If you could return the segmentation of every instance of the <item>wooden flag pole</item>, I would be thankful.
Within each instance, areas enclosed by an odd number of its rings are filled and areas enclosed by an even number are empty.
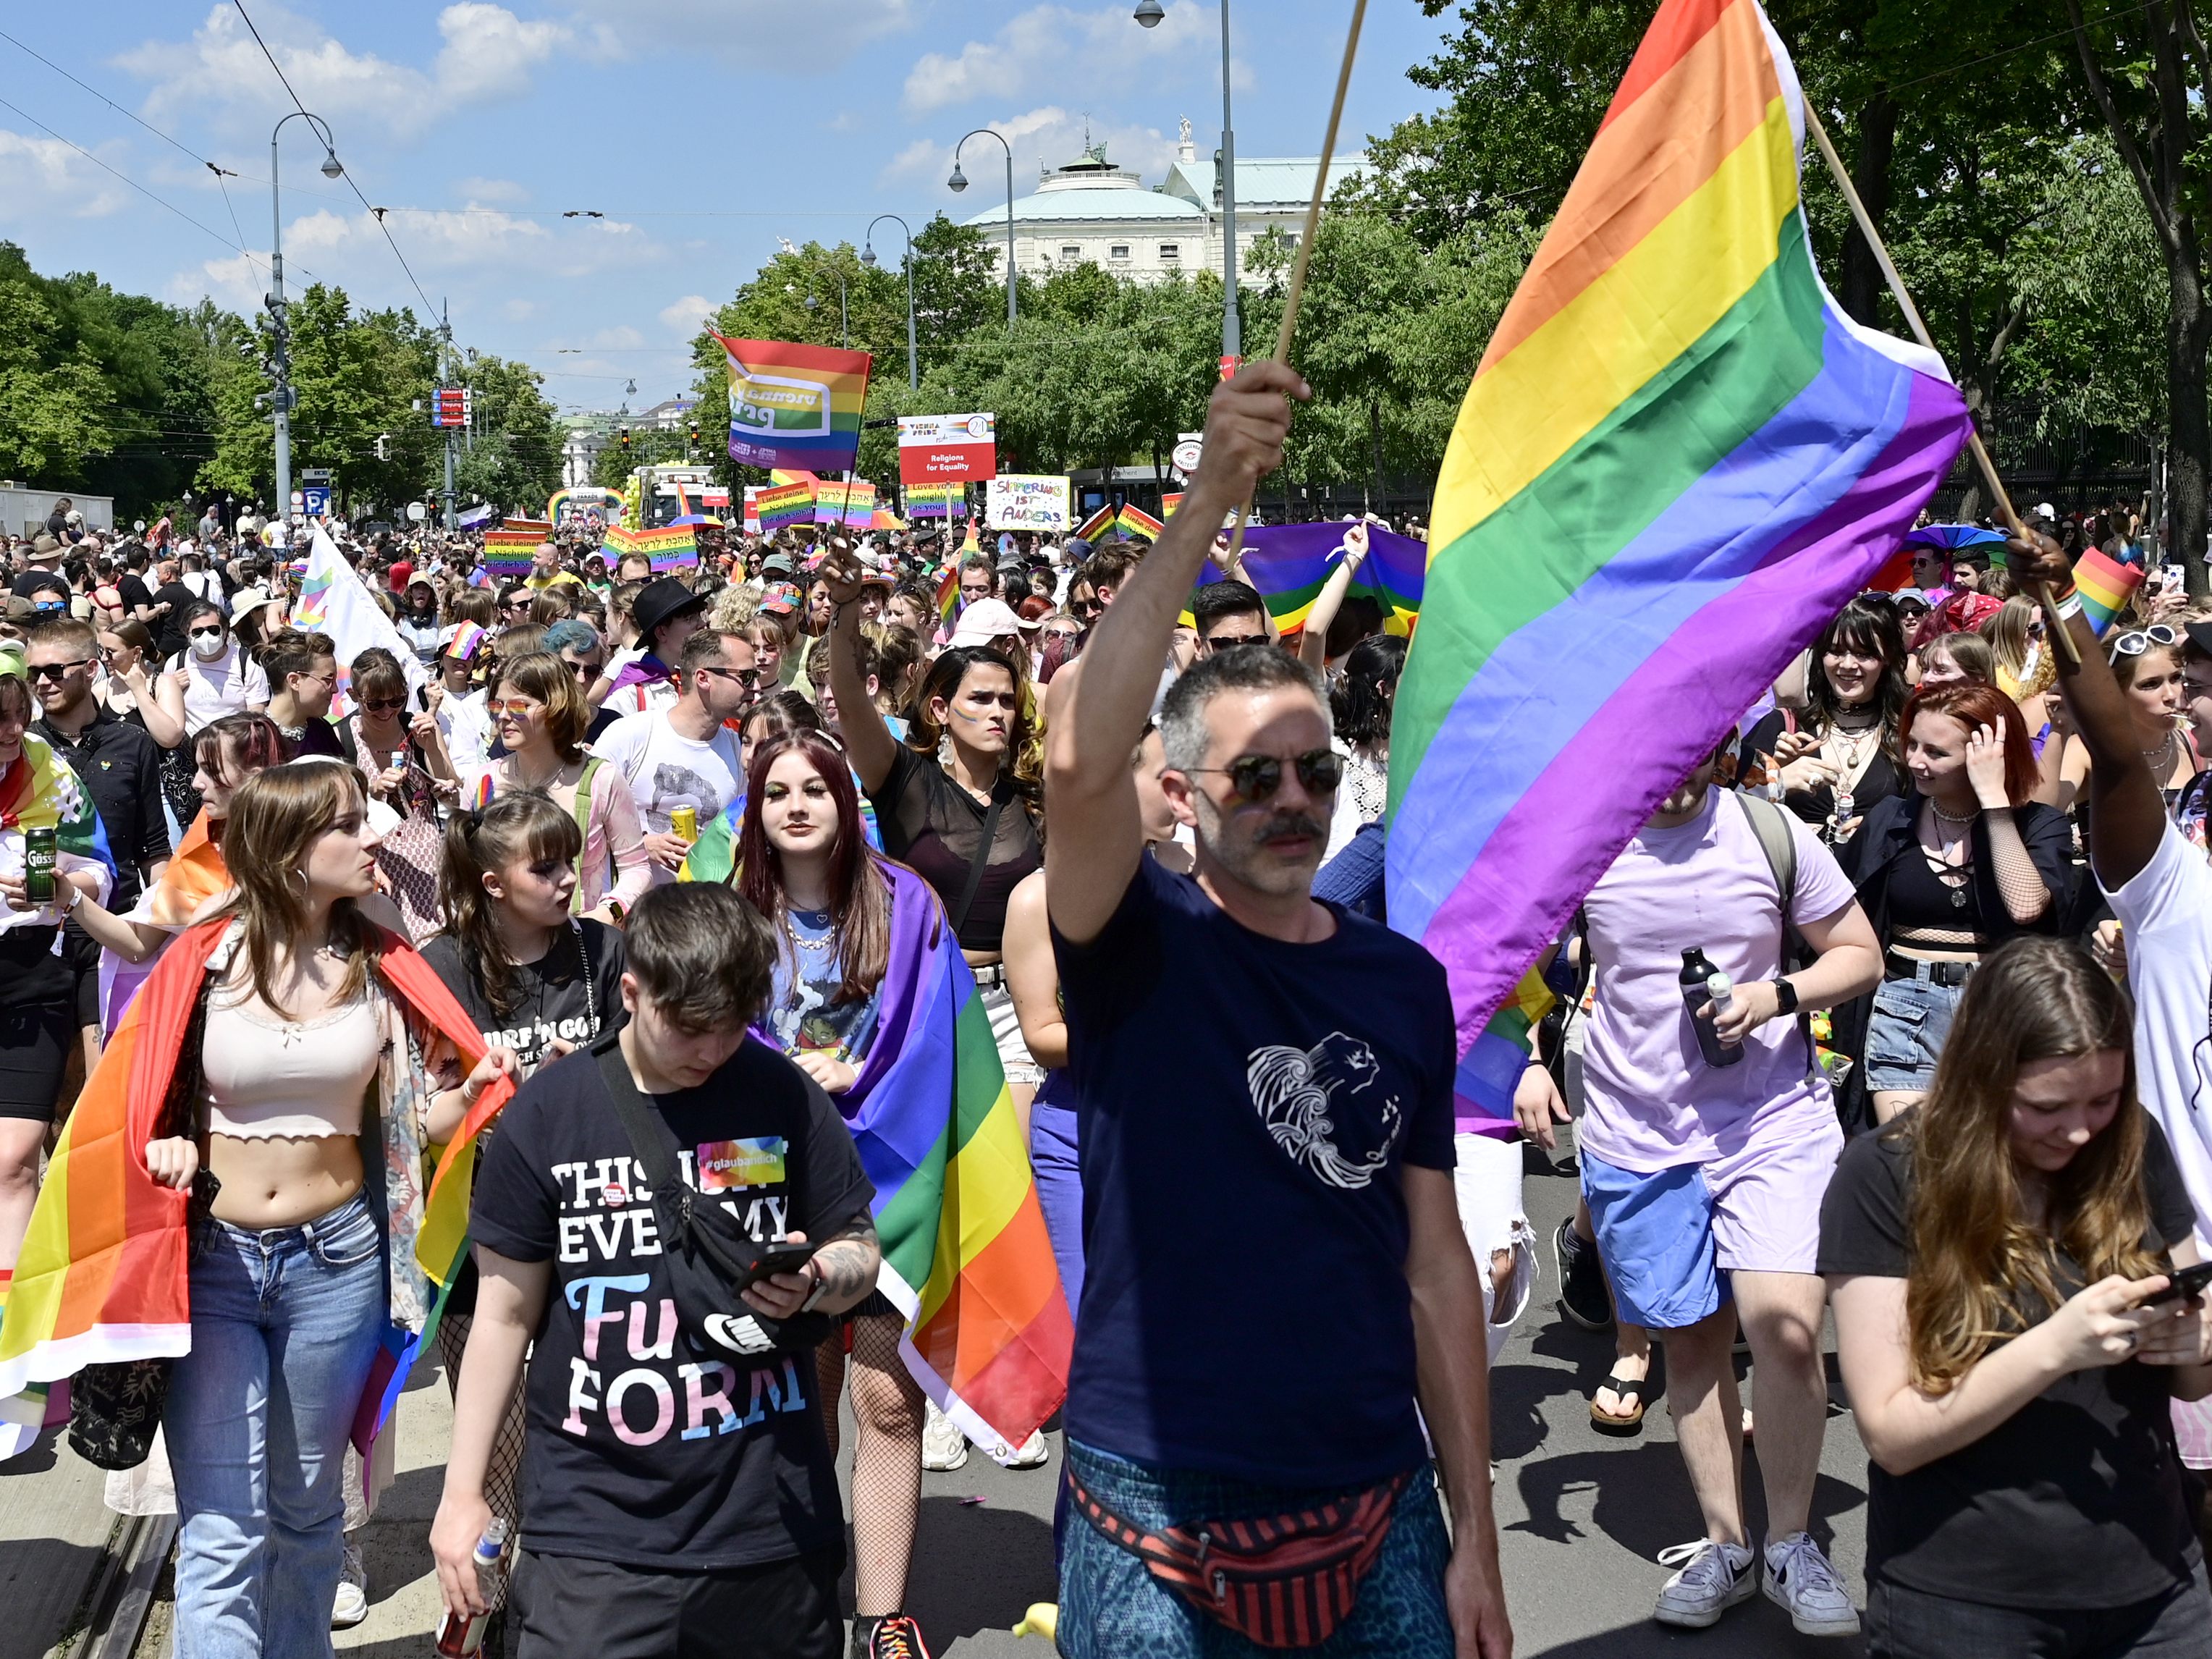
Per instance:
[[[1303,291],[1328,188],[1328,179],[1366,9],[1366,0],[1355,0],[1334,95],[1301,237],[1295,256],[1273,361],[1286,367]],[[1232,573],[1239,563],[1248,522],[1254,507],[1256,487],[1236,512],[1224,574]]]
[[[1941,356],[1905,283],[1809,100],[1803,104],[1806,123],[1862,234],[1874,254],[1916,340],[1923,347]],[[1969,424],[1969,449],[1997,506],[1999,515],[2014,538],[2025,538],[2027,532],[1976,429]],[[2046,631],[2070,665],[2079,666],[2079,653],[2045,586],[2039,581],[2030,585],[2046,619]]]

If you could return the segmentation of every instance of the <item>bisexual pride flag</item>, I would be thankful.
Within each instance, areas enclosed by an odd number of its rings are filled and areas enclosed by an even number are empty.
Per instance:
[[[731,416],[729,453],[735,461],[761,468],[832,471],[851,471],[855,465],[861,416],[872,362],[869,353],[795,343],[729,338],[716,335],[726,353]]]
[[[1438,479],[1420,618],[1394,708],[1388,869],[1391,925],[1423,943],[1448,969],[1458,1027],[1461,1127],[1495,1133],[1510,1124],[1510,1106],[1469,1066],[1491,1032],[1534,962],[1654,807],[1896,550],[1967,437],[1965,403],[1937,355],[1857,325],[1832,301],[1814,266],[1799,190],[1805,103],[1790,61],[1756,0],[1663,0],[1569,191],[1491,341],[1463,404]]]

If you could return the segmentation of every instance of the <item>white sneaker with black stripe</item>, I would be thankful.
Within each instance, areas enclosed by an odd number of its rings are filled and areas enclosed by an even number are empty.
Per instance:
[[[1747,1547],[1702,1539],[1664,1550],[1656,1557],[1660,1565],[1679,1568],[1662,1588],[1651,1616],[1660,1624],[1688,1628],[1706,1628],[1716,1623],[1728,1608],[1749,1600],[1758,1589],[1757,1559]]]
[[[1808,1533],[1800,1532],[1766,1546],[1763,1589],[1766,1597],[1788,1611],[1798,1632],[1816,1637],[1857,1635],[1861,1628],[1860,1617],[1836,1571]]]

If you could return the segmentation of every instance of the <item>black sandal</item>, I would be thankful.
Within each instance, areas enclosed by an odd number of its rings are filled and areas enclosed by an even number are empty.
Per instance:
[[[1632,1415],[1608,1415],[1599,1409],[1594,1396],[1588,1409],[1593,1425],[1601,1432],[1623,1437],[1638,1435],[1646,1410],[1644,1395],[1649,1384],[1649,1376],[1632,1379],[1620,1375],[1616,1365],[1601,1385],[1601,1389],[1611,1389],[1625,1405],[1632,1408]]]

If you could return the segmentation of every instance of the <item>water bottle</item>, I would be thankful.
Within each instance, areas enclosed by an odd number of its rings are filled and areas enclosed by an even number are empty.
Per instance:
[[[1739,1063],[1743,1058],[1742,1045],[1723,1043],[1712,1020],[1700,1016],[1709,1004],[1724,1007],[1732,997],[1732,982],[1698,947],[1685,948],[1680,979],[1684,1000],[1701,1054],[1709,1066],[1722,1067]]]
[[[505,1555],[508,1528],[506,1518],[494,1516],[473,1552],[479,1594],[488,1607],[496,1605],[506,1575]],[[443,1614],[436,1632],[434,1652],[447,1659],[465,1659],[478,1653],[492,1614],[460,1615],[449,1609]]]

